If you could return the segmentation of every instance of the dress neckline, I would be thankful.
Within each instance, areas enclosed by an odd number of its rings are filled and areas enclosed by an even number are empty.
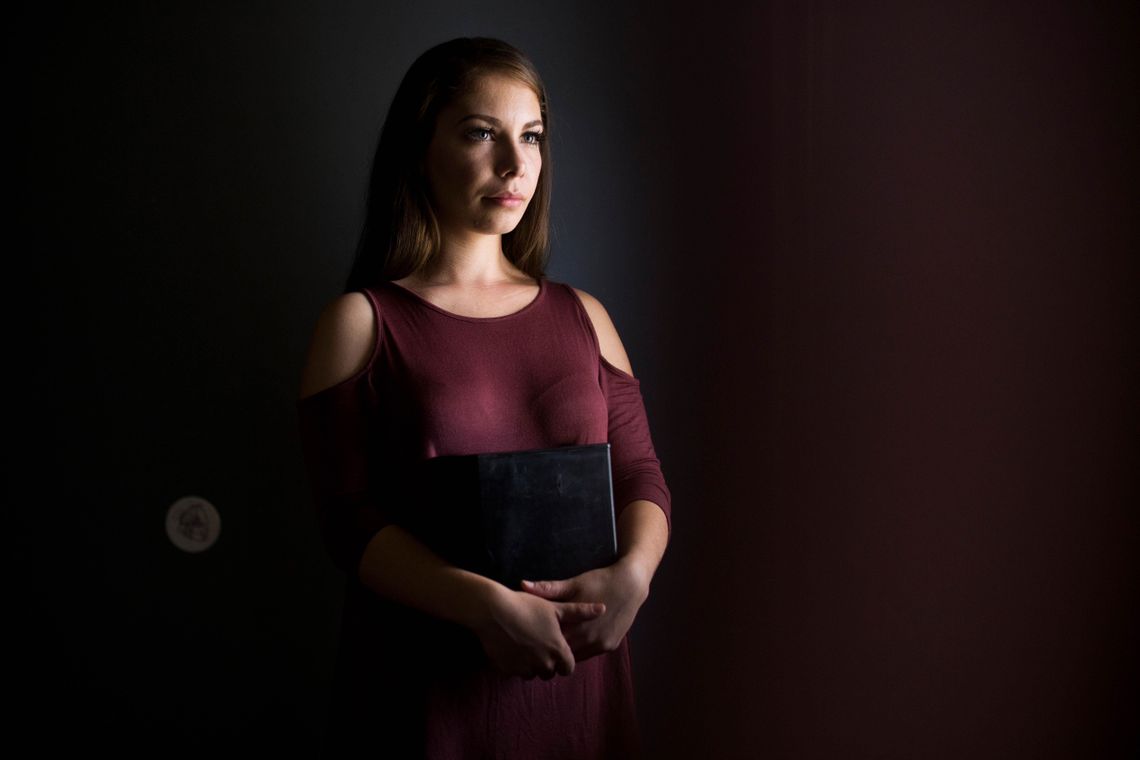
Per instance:
[[[547,289],[547,282],[545,277],[534,278],[540,290],[531,301],[519,309],[509,314],[489,317],[478,317],[458,314],[444,309],[431,302],[413,290],[389,280],[384,282],[397,290],[405,294],[418,303],[445,316],[462,321],[481,323],[486,322],[495,322],[507,320],[520,316],[532,310],[542,300]]]

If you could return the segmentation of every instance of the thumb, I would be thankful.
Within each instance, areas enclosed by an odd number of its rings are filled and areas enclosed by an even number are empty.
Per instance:
[[[536,581],[522,580],[523,590],[550,600],[560,600],[570,598],[573,594],[574,590],[572,584],[565,581]]]
[[[557,615],[560,623],[569,623],[590,620],[598,617],[605,612],[605,603],[562,603],[557,606]]]

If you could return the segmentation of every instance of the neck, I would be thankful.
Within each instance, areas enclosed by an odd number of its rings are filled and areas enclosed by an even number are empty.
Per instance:
[[[436,285],[484,286],[517,280],[521,273],[506,257],[502,250],[501,235],[472,235],[461,238],[445,236],[438,256],[433,266],[420,274],[424,279]]]

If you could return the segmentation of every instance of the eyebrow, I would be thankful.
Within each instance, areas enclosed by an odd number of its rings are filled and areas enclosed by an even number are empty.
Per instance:
[[[490,116],[482,114],[469,114],[456,122],[457,125],[474,118],[482,119],[499,126],[502,124],[500,120]],[[534,126],[542,126],[542,121],[540,119],[531,121],[523,125],[523,130]]]

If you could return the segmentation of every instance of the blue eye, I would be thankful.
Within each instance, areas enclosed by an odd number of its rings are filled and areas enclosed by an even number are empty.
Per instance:
[[[495,130],[488,128],[476,128],[468,131],[466,134],[469,138],[477,142],[487,142],[494,139]],[[523,138],[524,143],[530,145],[538,145],[543,141],[545,136],[543,132],[532,131],[524,133]]]

